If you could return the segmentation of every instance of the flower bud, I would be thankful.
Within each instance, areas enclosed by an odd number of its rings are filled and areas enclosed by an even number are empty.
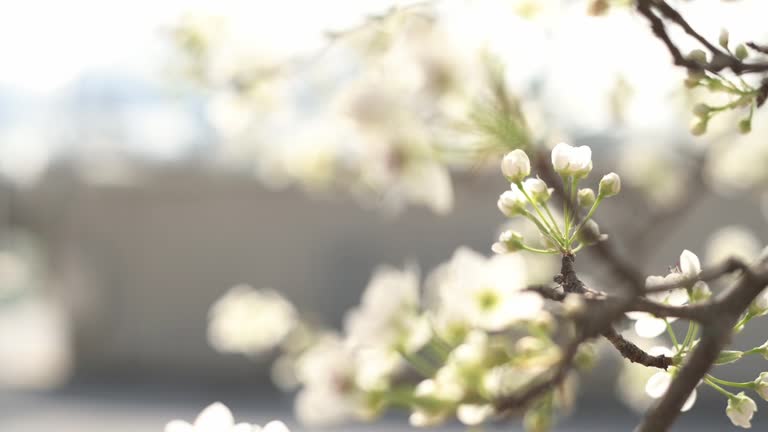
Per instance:
[[[523,182],[523,187],[525,191],[529,194],[534,201],[539,202],[543,202],[547,201],[551,197],[552,189],[548,188],[545,182],[538,178],[529,178]]]
[[[519,190],[514,189],[506,191],[500,195],[497,205],[500,211],[507,217],[513,217],[525,213],[526,199]]]
[[[694,49],[696,50],[692,50],[687,56],[687,59],[701,64],[705,64],[707,61],[706,53],[703,50],[699,49]]]
[[[578,191],[577,195],[577,199],[579,206],[589,208],[593,205],[596,199],[594,191],[590,188],[583,188]]]
[[[768,401],[768,372],[762,372],[755,381],[755,390],[764,400]]]
[[[620,177],[615,173],[612,172],[606,175],[600,180],[598,194],[601,197],[608,197],[613,196],[619,193],[621,188],[621,184]]]
[[[709,299],[711,296],[711,291],[708,286],[706,282],[700,281],[696,281],[691,288],[690,299],[692,303],[703,301]]]
[[[742,60],[746,59],[748,56],[748,52],[746,48],[743,44],[739,44],[736,48],[734,52],[734,53],[737,58],[737,59]]]
[[[591,245],[603,240],[607,239],[607,235],[601,234],[600,233],[598,224],[591,219],[586,221],[580,230],[577,236],[578,240],[585,245]]]
[[[759,294],[753,301],[750,305],[748,309],[748,313],[754,316],[760,316],[764,315],[768,313],[768,288]]]
[[[732,363],[739,360],[743,357],[743,351],[724,350],[720,352],[720,353],[717,359],[714,364],[717,365],[723,365]]]
[[[702,119],[703,120],[696,121],[691,128],[690,131],[694,136],[700,136],[704,134],[706,132],[707,128],[707,121]]]
[[[722,29],[719,36],[719,42],[720,46],[726,49],[728,48],[729,38],[729,34],[728,30],[724,29]]]
[[[694,105],[692,112],[693,111],[694,115],[695,115],[702,118],[707,117],[711,111],[711,107],[705,104],[701,103]]]
[[[747,134],[751,132],[751,120],[750,118],[746,118],[739,121],[738,125],[740,133],[745,134]]]
[[[503,254],[515,252],[524,249],[523,236],[517,232],[508,230],[501,233],[497,242],[492,245],[492,251],[498,254]]]
[[[522,150],[516,149],[504,156],[504,157],[501,163],[501,169],[503,174],[510,182],[515,183],[523,181],[530,173],[531,168],[529,159],[526,153]]]
[[[561,176],[574,176],[579,178],[584,177],[592,170],[591,147],[585,146],[573,147],[565,143],[559,143],[552,150],[551,156],[553,167]]]

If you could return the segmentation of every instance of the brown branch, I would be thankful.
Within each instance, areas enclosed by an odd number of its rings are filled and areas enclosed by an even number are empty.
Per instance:
[[[622,356],[631,362],[641,364],[646,366],[660,368],[666,370],[672,363],[672,358],[663,355],[653,356],[647,353],[636,345],[622,337],[616,330],[612,327],[602,333],[602,334],[617,350]]]
[[[698,281],[710,281],[721,277],[727,274],[733,273],[737,271],[746,271],[749,267],[746,263],[736,258],[731,257],[718,265],[704,269],[697,276],[684,278],[678,281],[656,285],[646,288],[645,292],[648,293],[660,292],[691,285]]]
[[[673,59],[674,64],[685,67],[691,70],[705,70],[715,73],[727,68],[738,75],[768,71],[768,63],[764,62],[751,63],[740,60],[731,54],[720,49],[697,32],[682,16],[679,12],[662,0],[636,0],[636,10],[647,19],[655,36],[663,42]],[[662,17],[677,25],[687,34],[703,45],[712,55],[712,60],[708,62],[700,62],[684,56],[668,34],[667,29]],[[658,16],[655,11],[659,12]]]
[[[579,347],[587,338],[582,335],[579,335],[571,340],[565,347],[560,360],[553,370],[544,373],[539,376],[538,380],[521,392],[509,395],[505,395],[494,402],[494,406],[497,412],[514,411],[526,406],[551,390],[558,385],[564,380],[571,368]]]

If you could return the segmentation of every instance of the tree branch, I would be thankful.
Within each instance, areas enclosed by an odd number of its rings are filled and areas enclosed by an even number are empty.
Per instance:
[[[637,0],[636,8],[639,13],[648,19],[652,31],[656,37],[662,41],[673,58],[674,64],[685,67],[691,70],[705,70],[717,73],[727,68],[737,75],[764,72],[768,71],[768,63],[764,62],[751,63],[740,60],[731,54],[720,49],[697,32],[682,16],[679,12],[662,0]],[[712,55],[712,60],[708,62],[701,62],[684,56],[671,39],[662,17],[677,25],[687,34],[703,45]],[[658,11],[660,15],[655,14],[654,10]]]
[[[663,397],[653,406],[647,412],[636,432],[660,432],[668,430],[679,414],[681,408],[690,394],[713,365],[722,349],[728,342],[732,333],[732,329],[741,314],[768,284],[768,256],[764,255],[759,261],[745,272],[743,277],[707,307],[711,318],[702,327],[702,337]]]

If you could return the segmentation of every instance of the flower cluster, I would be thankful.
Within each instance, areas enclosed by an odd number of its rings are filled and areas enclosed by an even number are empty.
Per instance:
[[[738,130],[744,134],[751,132],[753,115],[757,107],[761,106],[762,90],[749,84],[742,79],[736,81],[729,78],[720,73],[715,73],[702,69],[697,70],[689,69],[688,76],[685,81],[686,88],[704,88],[710,92],[725,95],[730,99],[727,103],[716,105],[710,105],[703,103],[696,104],[693,108],[695,119],[691,127],[691,134],[700,135],[706,133],[709,122],[714,116],[725,112],[739,110],[748,110],[747,114],[738,123]],[[745,44],[739,44],[731,48],[729,31],[723,29],[719,38],[719,44],[724,50],[737,59],[742,61],[748,58],[750,54]],[[707,54],[702,49],[695,49],[688,54],[688,59],[702,65],[708,64]]]
[[[272,421],[268,423],[263,427],[246,423],[235,423],[232,412],[223,403],[217,402],[207,407],[201,412],[192,424],[182,420],[174,420],[169,422],[165,428],[165,432],[290,432],[284,423],[280,421]]]
[[[591,218],[603,200],[619,193],[621,188],[620,177],[615,173],[606,174],[600,181],[597,194],[590,188],[579,188],[579,183],[589,175],[593,167],[591,147],[585,146],[573,147],[565,143],[560,143],[551,151],[551,160],[554,171],[562,178],[563,206],[563,217],[556,216],[548,203],[553,194],[554,189],[549,187],[543,179],[528,177],[531,173],[531,165],[528,155],[523,151],[518,149],[506,154],[501,163],[501,171],[511,185],[511,189],[502,193],[497,203],[499,210],[507,217],[523,216],[535,224],[546,242],[548,248],[542,249],[533,247],[525,243],[522,234],[512,231],[504,231],[492,248],[494,252],[501,254],[523,250],[547,254],[573,254],[583,247],[604,239],[597,225]],[[579,218],[579,207],[588,211],[585,217]]]
[[[624,385],[631,387],[639,385],[638,380],[647,380],[644,386],[646,395],[654,399],[662,397],[687,357],[698,343],[699,325],[693,321],[689,323],[684,337],[680,338],[671,324],[675,318],[659,318],[645,312],[630,312],[626,315],[635,322],[634,328],[638,337],[652,339],[666,333],[672,346],[657,345],[647,350],[650,355],[664,355],[672,358],[672,365],[666,371],[659,371],[653,374],[636,373],[638,366],[628,366],[624,373]],[[655,291],[648,295],[652,300],[676,306],[707,301],[712,296],[708,284],[697,279],[702,270],[699,258],[692,251],[684,250],[680,256],[678,264],[665,276],[648,276],[646,283],[648,288],[673,286],[679,282],[678,287],[663,291]],[[734,382],[721,379],[715,376],[715,372],[709,372],[700,383],[712,388],[727,398],[726,414],[734,425],[749,429],[753,415],[757,410],[757,404],[742,391],[736,395],[727,388],[754,390],[762,398],[768,400],[768,372],[764,372],[753,381],[743,382]],[[738,332],[753,318],[768,314],[768,289],[752,303],[732,331]],[[734,363],[750,355],[762,355],[768,358],[768,343],[745,351],[731,350],[723,350],[714,365],[724,365]],[[689,396],[681,410],[686,411],[693,407],[698,393],[694,390]],[[629,379],[630,373],[635,379]]]
[[[528,282],[525,263],[521,257],[513,255],[486,257],[466,248],[459,248],[450,261],[439,266],[427,276],[422,300],[420,279],[415,269],[380,268],[373,276],[363,295],[361,303],[345,316],[343,334],[330,334],[309,348],[297,361],[297,377],[302,386],[296,401],[296,413],[305,424],[326,425],[352,419],[363,420],[372,418],[389,406],[402,406],[411,410],[410,423],[415,426],[433,425],[454,417],[468,425],[477,425],[496,413],[492,404],[495,398],[525,383],[559,358],[559,350],[549,336],[553,326],[552,318],[543,308],[543,300],[538,294],[523,290]],[[500,337],[514,328],[523,330],[536,329],[535,335],[526,336],[516,342],[508,336]],[[550,411],[561,402],[552,395],[548,405]]]

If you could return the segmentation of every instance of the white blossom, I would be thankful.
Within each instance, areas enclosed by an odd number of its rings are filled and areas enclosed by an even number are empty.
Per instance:
[[[646,286],[649,288],[681,282],[685,279],[694,278],[701,272],[701,266],[698,257],[687,249],[680,254],[679,272],[674,271],[664,277],[658,276],[649,276],[646,280]],[[658,336],[666,330],[667,324],[676,320],[673,316],[663,319],[646,312],[629,312],[625,315],[635,321],[635,330],[640,337],[651,338]],[[647,296],[653,300],[676,306],[681,306],[689,302],[690,298],[686,289],[681,287],[665,291],[651,293]],[[708,290],[707,286],[693,284],[694,292],[703,296]]]
[[[375,272],[364,292],[360,305],[349,312],[345,318],[344,326],[348,342],[355,347],[381,346],[388,349],[412,352],[422,347],[430,337],[429,324],[424,317],[419,316],[419,275],[414,267],[401,270],[390,267],[382,267]]]
[[[552,151],[551,156],[553,166],[556,172],[563,176],[570,176],[585,177],[592,170],[591,149],[589,146],[584,146],[574,147],[564,143],[558,143]]]
[[[337,334],[328,334],[323,337],[303,354],[299,358],[297,362],[297,377],[303,385],[295,400],[295,412],[298,419],[304,424],[310,426],[324,426],[338,424],[356,417],[359,410],[355,385],[355,360],[354,353]]]
[[[454,254],[452,259],[445,267],[437,269],[440,277],[434,277],[437,301],[437,323],[444,325],[454,322],[463,323],[472,327],[492,331],[502,330],[517,321],[533,319],[542,312],[543,301],[538,294],[522,290],[526,285],[526,272],[523,259],[517,255],[497,255],[489,259],[467,248],[460,248]]]
[[[523,249],[523,237],[520,233],[510,230],[506,230],[501,233],[497,242],[493,243],[491,248],[494,253],[499,254],[503,254],[512,253]]]
[[[523,150],[517,149],[506,154],[501,163],[501,170],[503,174],[510,182],[515,183],[523,181],[530,173],[531,168],[530,161],[526,153]]]
[[[543,202],[548,200],[553,192],[553,188],[548,188],[547,184],[542,180],[538,178],[527,178],[523,183],[523,188],[535,202]],[[513,185],[512,190],[516,187]]]
[[[660,371],[651,376],[646,384],[645,389],[646,393],[653,399],[657,399],[663,396],[669,387],[673,378],[669,372],[665,371]],[[680,410],[682,412],[686,412],[694,405],[697,398],[697,392],[695,388],[688,397]]]
[[[279,421],[273,421],[268,423],[263,427],[246,423],[235,423],[232,413],[224,404],[217,402],[205,408],[191,424],[182,420],[174,420],[168,423],[165,427],[165,432],[290,432],[285,424]]]
[[[751,420],[757,409],[756,403],[750,398],[745,395],[744,392],[740,392],[739,394],[733,397],[729,398],[728,404],[726,410],[726,414],[734,425],[744,428],[751,428]]]
[[[269,350],[281,342],[295,326],[297,319],[297,315],[293,305],[275,291],[270,289],[257,290],[247,285],[237,285],[231,289],[211,306],[209,313],[208,340],[215,349],[222,352],[230,352],[250,354],[256,354]]]
[[[729,258],[736,258],[746,262],[751,262],[758,256],[761,250],[761,246],[755,235],[748,228],[741,226],[733,225],[720,228],[709,237],[706,250],[706,261],[711,264],[717,264],[722,262]]]
[[[527,199],[521,191],[515,187],[502,193],[497,202],[497,206],[504,215],[508,217],[512,217],[524,213],[527,203]]]
[[[457,409],[457,417],[462,424],[469,426],[475,426],[480,424],[487,420],[494,412],[493,406],[489,404],[461,404]]]

